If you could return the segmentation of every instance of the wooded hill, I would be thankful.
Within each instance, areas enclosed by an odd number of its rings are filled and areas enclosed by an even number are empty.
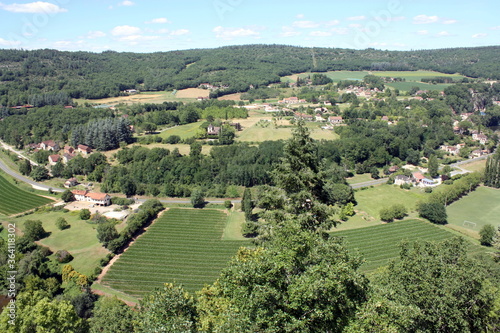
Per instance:
[[[224,47],[213,49],[198,49],[178,51],[149,53],[121,53],[110,51],[100,53],[80,52],[63,52],[55,50],[0,50],[0,105],[12,106],[30,103],[36,106],[66,104],[73,98],[102,98],[118,96],[125,89],[155,90],[180,89],[199,86],[203,82],[227,87],[214,95],[247,91],[251,85],[256,87],[279,81],[281,76],[308,71],[321,72],[332,70],[433,70],[445,73],[460,73],[467,76],[500,79],[500,46],[410,51],[355,50],[334,48],[309,48],[279,45],[246,45]]]

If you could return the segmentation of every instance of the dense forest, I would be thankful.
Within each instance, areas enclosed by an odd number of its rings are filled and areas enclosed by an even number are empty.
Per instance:
[[[69,104],[71,98],[102,98],[121,95],[125,89],[155,90],[178,89],[198,86],[202,83],[208,83],[225,88],[212,92],[213,96],[248,90],[250,86],[257,87],[279,82],[281,76],[308,71],[323,72],[331,70],[433,70],[445,73],[460,73],[467,76],[500,79],[499,46],[409,51],[356,50],[329,48],[309,48],[278,45],[247,45],[223,47],[215,49],[198,49],[167,52],[145,53],[121,53],[110,51],[101,53],[79,52],[63,52],[55,50],[0,50],[0,105],[9,106],[22,105],[28,103],[36,106]]]

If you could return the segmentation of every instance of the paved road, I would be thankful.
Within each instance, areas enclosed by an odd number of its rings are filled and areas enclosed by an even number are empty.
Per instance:
[[[8,174],[13,177],[17,179],[26,183],[30,184],[33,188],[48,191],[50,189],[55,192],[62,192],[65,190],[58,188],[52,187],[42,184],[36,182],[19,174],[11,169],[0,159],[0,169],[1,169]]]

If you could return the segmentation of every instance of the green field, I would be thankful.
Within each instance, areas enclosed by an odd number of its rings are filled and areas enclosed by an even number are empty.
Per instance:
[[[27,192],[20,189],[11,183],[0,174],[0,214],[8,215],[17,214],[49,203],[53,202],[51,199],[39,196],[32,193]]]
[[[401,241],[405,240],[412,241],[418,240],[435,241],[441,241],[453,237],[454,234],[430,223],[418,220],[407,220],[360,229],[340,231],[331,233],[332,236],[343,237],[347,240],[347,247],[351,250],[357,249],[366,261],[361,267],[361,270],[367,272],[373,271],[379,267],[387,264],[389,260],[398,258],[400,249],[399,245]],[[482,252],[482,248],[471,243],[468,252],[472,254]]]
[[[283,127],[275,128],[271,125],[267,127],[261,127],[257,125],[254,125],[245,129],[237,135],[236,141],[247,142],[258,142],[267,141],[286,140],[292,137],[292,132],[295,127]],[[331,130],[322,129],[318,127],[319,123],[308,124],[312,138],[316,140],[336,140],[339,136]]]
[[[245,241],[230,241],[222,240],[227,219],[227,215],[222,211],[216,210],[207,210],[172,208],[166,212],[154,222],[145,234],[138,238],[136,242],[128,248],[114,264],[104,278],[102,284],[136,297],[140,297],[167,282],[174,282],[182,284],[186,290],[191,291],[199,290],[206,284],[212,283],[235,254],[239,247],[251,244]]]
[[[388,83],[387,85],[403,91],[409,91],[413,86],[417,86],[423,90],[436,90],[441,91],[450,84],[438,84],[434,85],[420,82],[423,78],[438,77],[450,77],[456,80],[464,78],[464,75],[454,74],[447,74],[430,71],[375,71],[371,72],[367,71],[332,71],[324,73],[336,83],[343,80],[363,80],[364,76],[368,75],[372,75],[384,77],[395,77],[404,78],[406,82]],[[290,76],[284,77],[283,76],[282,81],[287,82],[294,82],[296,76],[303,77],[307,77],[313,73],[302,73]]]
[[[94,269],[99,266],[99,261],[109,253],[99,242],[96,236],[96,226],[88,223],[80,219],[78,215],[72,212],[68,213],[60,212],[45,212],[40,214],[36,213],[18,218],[12,220],[16,222],[16,226],[22,230],[24,229],[24,221],[29,220],[38,220],[42,221],[43,228],[50,234],[47,238],[41,239],[40,242],[43,246],[49,247],[54,253],[60,250],[67,250],[75,258],[69,263],[74,267],[76,271],[86,275],[90,275],[94,273]],[[68,229],[60,230],[56,227],[55,222],[60,217],[64,217],[70,226]]]
[[[376,186],[376,187],[355,191],[355,198],[358,204],[354,207],[359,213],[353,217],[355,218],[359,215],[364,215],[371,218],[379,221],[379,212],[381,208],[387,207],[395,203],[404,204],[410,212],[415,210],[417,202],[426,198],[426,194],[419,188],[413,188],[410,190],[404,190],[394,185],[384,185]]]
[[[447,207],[448,219],[448,223],[477,232],[486,224],[491,224],[497,227],[500,225],[500,189],[496,189],[482,186],[478,188],[473,192],[453,203]],[[464,222],[465,221],[473,222],[472,223]]]
[[[201,122],[194,122],[196,123],[191,123],[183,125],[175,126],[165,130],[160,133],[159,136],[163,138],[166,138],[172,135],[177,135],[182,139],[184,139],[192,137],[195,135],[201,124]]]

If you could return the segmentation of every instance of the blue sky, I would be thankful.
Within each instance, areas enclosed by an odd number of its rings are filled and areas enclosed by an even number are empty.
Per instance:
[[[108,50],[140,52],[166,51],[197,48],[210,48],[228,45],[253,44],[282,44],[312,47],[336,47],[362,49],[372,47],[378,49],[401,50],[500,45],[500,2],[496,0],[455,1],[363,0],[340,1],[334,0],[289,1],[274,0],[188,0],[180,1],[124,0],[108,1],[86,0],[8,1],[0,0],[0,48],[32,49],[51,48],[62,50],[80,50],[98,52]]]

